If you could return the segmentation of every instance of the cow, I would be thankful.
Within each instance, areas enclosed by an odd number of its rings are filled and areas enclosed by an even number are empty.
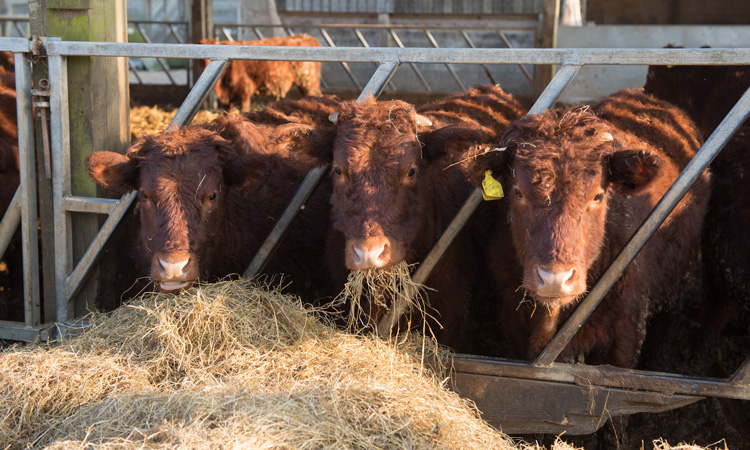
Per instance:
[[[298,134],[295,150],[289,153],[296,164],[331,164],[331,227],[328,242],[328,263],[337,285],[341,285],[350,270],[386,268],[403,261],[413,265],[423,260],[473,189],[459,171],[449,167],[456,159],[453,155],[474,144],[499,138],[507,125],[522,114],[522,107],[512,96],[497,86],[471,88],[467,93],[453,96],[425,106],[418,111],[414,106],[400,100],[378,101],[371,97],[360,102],[343,102],[334,120],[336,126],[330,129],[312,128]],[[459,350],[464,344],[463,335],[474,274],[472,252],[468,232],[459,235],[435,269],[427,284],[430,305],[438,311],[442,331],[431,325],[439,342]],[[365,305],[368,323],[373,326],[384,312],[383,308]]]
[[[13,54],[9,52],[0,52],[0,219],[4,216],[20,184],[16,96],[15,84],[14,59]],[[0,296],[0,320],[23,321],[23,286],[21,241],[20,232],[16,232],[5,254],[1,255],[5,263],[6,269],[2,275],[3,292]]]
[[[239,100],[242,112],[250,112],[251,98],[260,94],[273,97],[277,100],[286,96],[293,86],[297,86],[301,96],[320,96],[320,74],[321,62],[295,61],[240,60],[235,60],[230,62],[225,72],[215,86],[215,92],[219,102],[228,107],[235,101]],[[275,37],[249,41],[218,41],[214,39],[202,39],[200,44],[217,45],[292,46],[320,47],[320,41],[309,35],[301,34],[285,37]]]
[[[529,115],[512,123],[493,152],[479,146],[467,152],[462,168],[473,184],[480,185],[487,169],[502,185],[508,197],[496,208],[493,233],[487,238],[488,257],[501,304],[501,320],[518,358],[535,359],[563,322],[640,225],[702,144],[701,133],[682,110],[634,89],[617,92],[594,106],[575,106]],[[670,306],[662,288],[678,285],[697,255],[701,227],[710,189],[710,175],[704,173],[634,260],[559,356],[563,360],[633,367],[637,361],[649,313]]]
[[[750,315],[750,185],[745,177],[750,173],[750,121],[745,121],[712,162],[710,166],[713,176],[713,185],[702,239],[703,279],[703,325],[708,335],[715,336],[729,324],[745,333]],[[650,66],[644,88],[647,93],[683,108],[697,124],[706,137],[710,135],[750,85],[750,66]]]
[[[125,155],[105,151],[93,152],[87,159],[89,173],[97,183],[115,194],[138,191],[139,227],[134,252],[141,270],[163,292],[178,292],[198,280],[213,280],[244,271],[307,173],[289,167],[276,151],[274,134],[277,126],[252,121],[247,116],[226,115],[205,126],[189,126],[166,132],[156,137],[145,136],[134,143]],[[329,216],[326,190],[322,189],[310,199],[266,269],[269,274],[284,273],[292,277],[292,289],[315,289],[322,278],[320,263]],[[323,119],[317,121],[304,113],[299,118],[304,124],[327,122],[335,97],[326,97],[313,109],[314,99],[304,99],[301,111],[318,109]],[[293,108],[286,102],[279,110],[275,117]]]

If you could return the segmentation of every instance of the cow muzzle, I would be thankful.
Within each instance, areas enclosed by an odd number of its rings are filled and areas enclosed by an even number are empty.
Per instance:
[[[167,293],[177,293],[191,285],[198,278],[199,270],[198,272],[197,258],[193,254],[185,252],[155,255],[152,262],[152,280],[157,283],[160,291]]]
[[[586,287],[584,279],[581,275],[581,270],[575,267],[563,266],[536,266],[531,268],[529,276],[526,277],[526,288],[534,293],[538,297],[552,301],[574,298],[585,293]]]
[[[385,236],[378,236],[362,239],[348,240],[346,247],[346,265],[349,270],[356,270],[388,267],[401,261],[404,257],[403,252],[397,251],[399,246],[395,245],[392,239]]]

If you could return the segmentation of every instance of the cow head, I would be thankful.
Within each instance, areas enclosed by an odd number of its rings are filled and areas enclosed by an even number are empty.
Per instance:
[[[659,171],[663,161],[655,155],[637,150],[623,149],[616,130],[584,108],[547,111],[538,115],[530,115],[515,122],[506,131],[499,148],[475,152],[477,157],[469,174],[475,184],[479,184],[479,174],[489,168],[502,183],[510,206],[509,217],[515,249],[523,268],[523,287],[539,301],[550,306],[561,306],[574,301],[587,291],[588,272],[601,253],[604,244],[608,204],[613,192],[618,191],[628,195],[636,195],[650,184]]]
[[[359,102],[345,102],[331,118],[335,125],[331,128],[293,125],[277,138],[289,140],[295,148],[289,155],[298,162],[300,170],[313,161],[317,164],[330,163],[333,191],[331,199],[333,228],[345,237],[345,266],[351,270],[388,267],[414,255],[413,243],[422,230],[425,205],[429,198],[428,192],[434,188],[429,180],[429,171],[442,171],[446,164],[432,164],[450,151],[447,147],[459,145],[466,140],[467,131],[455,126],[432,131],[430,120],[416,113],[413,106],[399,100],[379,102],[372,98]]]
[[[223,250],[217,247],[224,227],[229,189],[237,185],[248,184],[252,178],[265,172],[261,160],[250,155],[239,155],[236,149],[216,133],[199,127],[187,127],[172,131],[168,131],[157,137],[143,137],[130,148],[126,155],[105,151],[94,152],[87,159],[89,173],[98,184],[115,193],[121,195],[134,190],[138,192],[138,204],[140,219],[140,230],[137,247],[139,263],[162,292],[176,292],[186,287],[199,277],[211,274],[213,261]]]

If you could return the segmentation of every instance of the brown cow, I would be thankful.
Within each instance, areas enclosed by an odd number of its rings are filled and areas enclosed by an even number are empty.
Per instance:
[[[109,152],[94,152],[87,160],[91,176],[97,183],[117,194],[138,190],[139,236],[135,251],[142,269],[162,291],[175,293],[198,278],[209,280],[244,271],[306,174],[285,165],[273,145],[274,125],[253,122],[246,117],[233,115],[220,118],[208,126],[191,126],[164,133],[157,137],[143,137],[132,146],[126,155]],[[331,194],[324,189],[312,197],[267,268],[266,273],[286,273],[292,277],[294,288],[303,289],[323,278],[318,272],[329,215],[326,197]],[[323,122],[332,111],[331,98],[320,99],[322,105],[331,104],[331,110],[318,106]],[[309,110],[312,99],[305,99],[302,109]],[[314,119],[305,115],[303,123],[316,123]],[[287,104],[278,111],[286,110]]]
[[[422,261],[472,190],[456,169],[445,170],[454,160],[451,155],[474,143],[497,139],[510,121],[522,113],[521,106],[508,94],[498,87],[474,88],[466,93],[426,106],[419,115],[413,106],[399,100],[379,102],[372,98],[362,102],[343,102],[334,129],[312,129],[308,148],[291,154],[294,159],[304,154],[321,163],[330,163],[333,188],[329,262],[339,284],[350,270],[388,267],[403,260],[411,264]],[[462,335],[474,272],[471,246],[467,232],[460,234],[436,268],[427,285],[436,290],[429,292],[430,303],[438,311],[444,330],[435,333],[441,343],[458,348],[464,344]],[[370,321],[377,321],[383,310],[370,310]],[[451,110],[457,112],[454,119],[446,117]],[[444,126],[452,121],[455,126]]]
[[[261,94],[273,97],[277,100],[285,96],[293,86],[297,86],[302,96],[320,96],[320,74],[321,62],[293,61],[244,60],[235,60],[230,62],[225,72],[215,86],[215,91],[218,101],[227,107],[234,101],[239,100],[241,104],[241,111],[246,112],[250,111],[251,98],[256,95]],[[204,39],[199,42],[205,44],[268,46],[299,46],[320,47],[320,42],[314,37],[304,34],[285,37],[274,37],[251,41],[218,41],[214,39]]]
[[[688,117],[675,107],[633,89],[615,93],[594,107],[570,107],[527,116],[511,124],[501,142],[503,150],[486,153],[478,147],[475,151],[477,157],[463,166],[477,185],[487,167],[497,174],[508,196],[507,203],[494,219],[496,230],[487,245],[495,280],[500,286],[503,305],[502,321],[515,345],[518,356],[529,359],[536,357],[572,310],[646,217],[701,145],[700,133]],[[631,368],[637,360],[649,312],[659,308],[664,287],[675,286],[688,269],[698,249],[699,235],[710,187],[710,176],[704,173],[636,258],[561,354],[564,361],[586,356],[588,363],[602,363]]]
[[[0,220],[5,214],[20,183],[17,119],[14,61],[13,53],[7,52],[0,52]],[[5,255],[1,255],[5,263],[7,270],[2,276],[2,283],[4,288],[0,298],[0,319],[18,321],[23,320],[23,288],[21,239],[20,232],[16,232]]]
[[[702,243],[704,294],[704,325],[708,333],[718,333],[729,322],[746,334],[750,316],[750,184],[746,181],[750,170],[750,121],[746,121],[711,163],[713,183]],[[750,66],[650,66],[644,91],[682,108],[694,119],[706,137],[710,135],[750,85]]]

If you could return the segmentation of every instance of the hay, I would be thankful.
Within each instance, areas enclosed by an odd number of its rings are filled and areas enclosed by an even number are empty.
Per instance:
[[[394,333],[399,334],[398,325],[398,320],[402,313],[407,313],[407,324],[405,328],[408,334],[412,324],[412,317],[411,312],[415,311],[419,312],[422,319],[421,328],[423,335],[433,335],[425,319],[431,316],[427,302],[428,297],[425,286],[413,282],[410,273],[410,267],[404,260],[397,264],[384,269],[368,269],[351,271],[343,290],[336,299],[335,303],[349,305],[348,324],[349,329],[353,331],[374,327],[367,312],[374,308],[389,309],[389,313],[384,315],[381,326],[376,330],[382,335],[389,335],[391,328],[396,328]],[[398,310],[394,318],[393,310]]]
[[[712,447],[715,450],[727,450],[727,445],[725,441],[721,441],[713,444],[711,444],[707,447],[703,447],[693,444],[681,443],[676,446],[672,446],[665,440],[663,439],[653,440],[654,450],[707,450]]]
[[[177,111],[177,109],[165,110],[158,107],[142,106],[130,108],[130,138],[132,143],[144,135],[156,136],[162,133],[167,127]],[[191,123],[195,125],[209,123],[221,114],[215,112],[203,110],[197,112]]]
[[[444,374],[426,370],[421,364],[420,344],[409,338],[396,344],[367,336],[358,336],[334,329],[296,299],[246,280],[198,286],[179,296],[146,294],[108,315],[91,315],[91,329],[79,337],[50,347],[12,348],[0,354],[0,448],[46,447],[51,448],[185,448],[323,448],[400,449],[404,448],[511,449],[515,445],[504,435],[484,424],[471,404],[444,388]]]

